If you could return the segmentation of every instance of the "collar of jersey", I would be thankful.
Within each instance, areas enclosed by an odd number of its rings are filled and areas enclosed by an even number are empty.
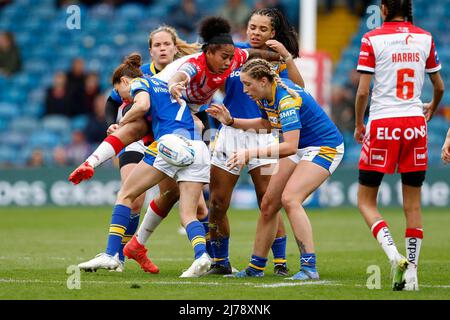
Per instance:
[[[403,25],[411,26],[412,24],[411,22],[407,21],[390,21],[388,22],[383,22],[383,25],[381,25],[386,27],[393,26],[399,26],[400,24]]]
[[[156,75],[158,73],[154,64],[154,63],[153,61],[150,65],[150,71],[154,74],[152,75]]]

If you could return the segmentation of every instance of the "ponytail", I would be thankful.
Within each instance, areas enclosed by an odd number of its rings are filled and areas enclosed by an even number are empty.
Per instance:
[[[282,80],[269,62],[263,59],[251,59],[244,64],[241,70],[241,72],[247,73],[251,78],[256,79],[260,79],[265,77],[272,83],[275,81],[279,86],[283,88],[294,98],[298,98],[299,94],[294,90],[288,87]]]

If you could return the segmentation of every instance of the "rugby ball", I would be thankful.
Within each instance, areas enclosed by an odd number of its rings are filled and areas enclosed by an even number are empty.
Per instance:
[[[195,151],[191,141],[180,135],[174,134],[166,134],[158,140],[158,155],[168,163],[175,166],[182,167],[188,166],[194,162],[195,155]]]

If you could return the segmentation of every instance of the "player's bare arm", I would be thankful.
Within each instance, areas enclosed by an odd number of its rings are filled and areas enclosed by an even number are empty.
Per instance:
[[[364,120],[364,114],[368,103],[370,91],[370,85],[372,77],[372,74],[368,73],[362,73],[360,77],[359,85],[356,96],[355,105],[355,125],[354,138],[358,143],[362,143],[365,131]]]
[[[444,93],[444,83],[441,76],[439,70],[438,72],[432,73],[429,76],[434,88],[432,101],[424,104],[424,114],[427,121],[431,120],[431,119],[433,115],[437,109],[442,98]]]
[[[256,58],[260,58],[264,59],[268,61],[278,61],[282,59],[283,58],[280,54],[276,52],[272,52],[267,50],[255,49],[246,49],[248,52],[249,53],[248,60]]]
[[[269,121],[265,119],[261,118],[247,119],[233,118],[230,113],[228,109],[223,105],[219,104],[211,104],[211,106],[205,111],[209,114],[225,125],[233,127],[239,129],[247,130],[252,129],[256,130],[265,129],[268,133],[272,129]]]
[[[450,163],[450,128],[447,133],[445,141],[442,147],[442,151],[441,156],[442,160],[447,163]]]
[[[149,95],[147,92],[141,91],[135,96],[133,105],[130,109],[120,121],[119,125],[122,126],[128,123],[135,121],[144,117],[145,113],[149,110],[150,106],[150,102]]]
[[[282,43],[276,40],[273,39],[266,41],[266,45],[272,49],[276,52],[280,54],[283,60],[286,65],[288,73],[288,77],[295,83],[302,87],[305,87],[304,81],[294,61],[293,57]]]
[[[247,164],[250,160],[255,158],[272,159],[278,159],[287,157],[296,153],[298,148],[298,143],[300,136],[300,130],[294,130],[283,134],[284,141],[282,143],[265,147],[260,148],[248,149],[240,150],[236,152],[233,152],[232,156],[228,159],[227,164],[228,168],[232,169],[237,166],[241,166]]]

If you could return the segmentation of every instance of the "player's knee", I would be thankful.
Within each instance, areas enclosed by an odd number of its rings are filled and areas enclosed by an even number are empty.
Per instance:
[[[204,219],[208,214],[208,208],[204,205],[199,205],[197,209],[197,219]]]
[[[426,171],[419,171],[415,172],[411,172],[403,173],[401,175],[402,184],[405,185],[413,187],[422,187],[426,175]]]
[[[210,205],[213,210],[215,216],[219,217],[225,214],[229,206],[229,204],[230,200],[226,197],[218,194],[211,194]]]
[[[290,208],[295,208],[300,206],[304,199],[299,199],[299,197],[300,196],[296,195],[295,196],[288,192],[283,192],[281,199],[281,203],[283,207],[288,212]]]
[[[379,172],[375,171],[363,170],[359,170],[359,183],[364,186],[371,187],[379,187],[381,184],[382,180],[384,176],[384,173]]]
[[[269,219],[273,217],[279,210],[281,206],[282,205],[277,205],[278,201],[277,201],[271,197],[266,194],[263,198],[261,202],[261,217],[264,219]]]

